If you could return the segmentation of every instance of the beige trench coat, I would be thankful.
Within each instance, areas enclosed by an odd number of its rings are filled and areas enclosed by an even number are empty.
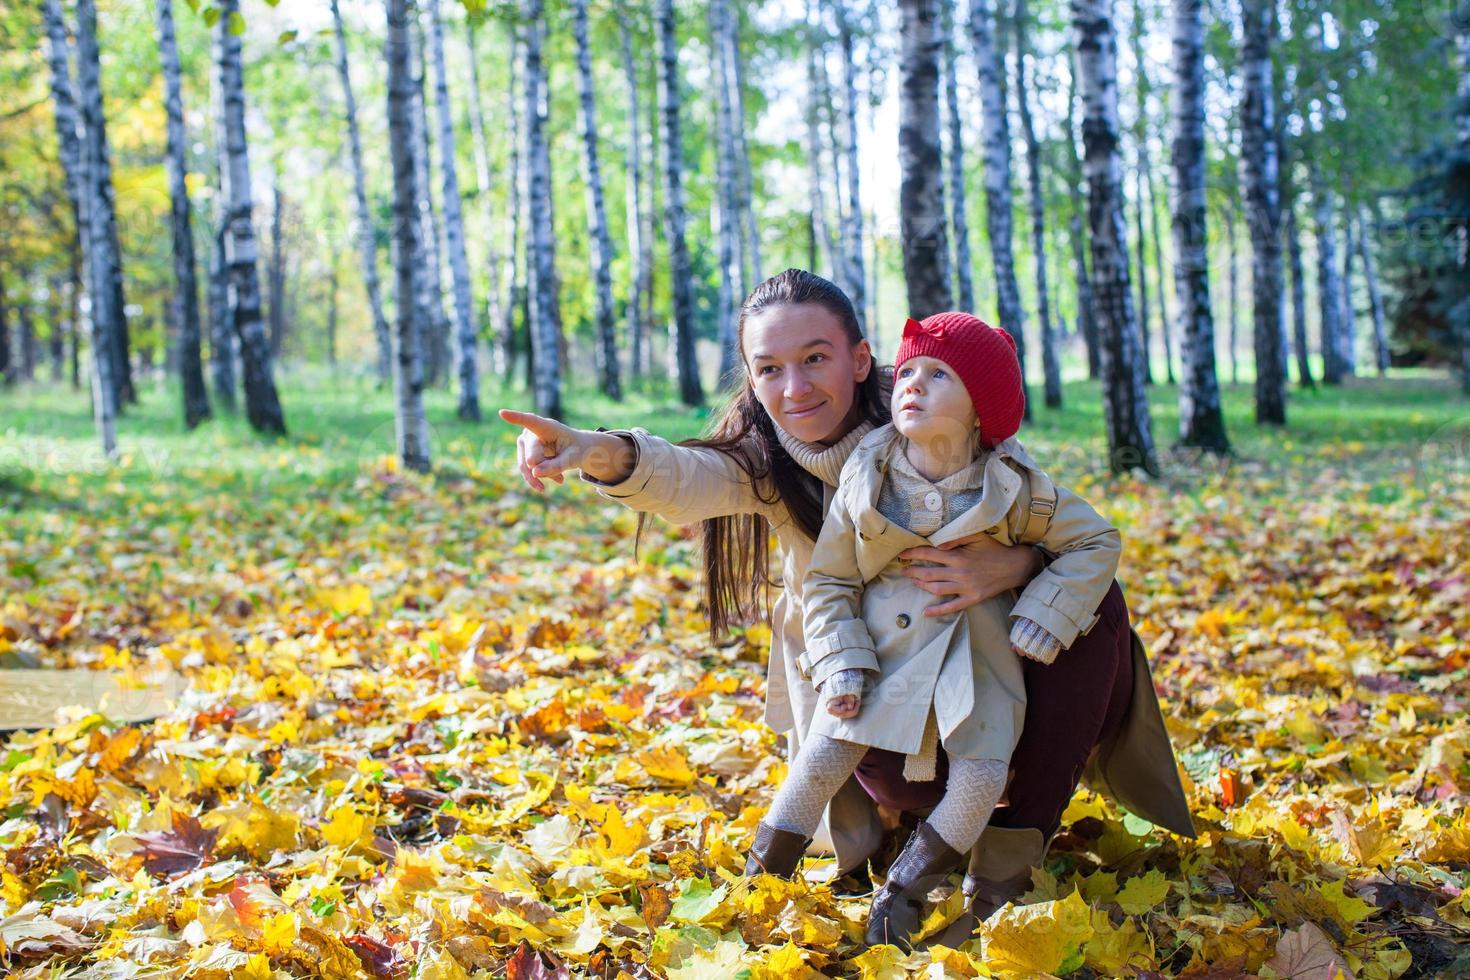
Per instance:
[[[905,441],[890,423],[868,434],[848,458],[812,557],[803,587],[805,651],[797,663],[816,688],[836,670],[860,668],[879,675],[856,717],[841,720],[819,710],[811,729],[834,738],[907,754],[917,752],[932,705],[940,739],[950,756],[1008,761],[1025,720],[1025,691],[1021,663],[1008,644],[1015,593],[1007,593],[941,618],[923,615],[934,598],[902,574],[901,551],[915,546],[940,545],[983,531],[1007,546],[1020,543],[1030,515],[1032,479],[1051,483],[1015,440],[1008,440],[983,457],[983,490],[979,501],[926,538],[884,518],[876,504],[895,455],[904,451]],[[1096,610],[1113,582],[1121,552],[1120,534],[1079,496],[1055,487],[1055,507],[1032,543],[1057,556],[1021,595],[1031,598],[1065,594],[1069,609]],[[1072,616],[1032,600],[1045,624],[1069,647],[1082,630]]]
[[[796,661],[805,651],[802,623],[802,582],[815,544],[791,519],[782,504],[765,502],[733,459],[718,450],[678,446],[639,428],[617,432],[634,440],[638,458],[628,478],[609,486],[583,477],[602,496],[637,511],[654,514],[676,524],[690,524],[717,516],[747,513],[766,516],[777,536],[783,589],[773,604],[771,646],[764,720],[773,730],[787,735],[787,754],[794,758],[818,708],[818,696]],[[1115,771],[1127,770],[1137,797],[1123,801],[1133,812],[1178,832],[1189,820],[1173,751],[1168,739],[1140,645],[1135,643],[1136,694],[1122,737],[1128,751],[1110,753],[1104,773],[1112,786]],[[831,802],[812,846],[815,851],[832,850],[843,873],[857,866],[881,844],[883,831],[874,803],[855,779],[849,779]],[[1037,614],[1026,614],[1051,629],[1058,617],[1076,621],[1067,609],[1039,600]]]

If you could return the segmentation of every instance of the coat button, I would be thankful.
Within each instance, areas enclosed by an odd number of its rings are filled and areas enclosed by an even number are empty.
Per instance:
[[[901,613],[896,618],[896,624],[900,629],[907,628],[910,624],[911,620],[909,614]]]
[[[942,503],[942,498],[938,491],[929,491],[924,498],[924,503],[927,509],[931,511],[936,511],[940,510]]]

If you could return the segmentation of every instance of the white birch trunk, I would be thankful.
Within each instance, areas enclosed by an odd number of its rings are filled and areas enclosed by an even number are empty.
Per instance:
[[[938,0],[900,0],[900,109],[899,118],[900,202],[900,235],[907,292],[908,315],[918,319],[953,308],[941,148],[938,79],[942,43]]]
[[[561,397],[562,369],[557,275],[555,269],[555,242],[552,206],[550,160],[547,129],[548,95],[547,68],[543,53],[546,32],[542,0],[526,0],[524,8],[526,28],[525,62],[527,146],[530,224],[527,246],[527,268],[531,354],[534,365],[534,392],[537,413],[560,420],[563,411]]]
[[[487,279],[486,319],[496,339],[489,344],[492,373],[504,381],[509,378],[511,367],[509,356],[511,346],[497,336],[503,322],[501,273],[503,259],[497,247],[499,210],[493,202],[494,178],[490,164],[480,86],[478,36],[475,16],[471,15],[466,18],[466,38],[470,69],[470,116],[476,174],[476,196],[484,210],[488,252],[485,263]]]
[[[683,161],[680,80],[677,61],[678,41],[673,0],[657,0],[655,19],[658,36],[660,105],[663,116],[663,147],[665,182],[665,234],[669,247],[674,320],[670,345],[670,371],[684,404],[691,406],[704,405],[704,396],[696,359],[694,314],[690,262],[685,234],[686,206],[683,182]]]
[[[1026,375],[1026,350],[1024,316],[1015,270],[1013,250],[1013,219],[1011,189],[1011,140],[1008,116],[1004,62],[995,34],[996,15],[993,0],[971,0],[969,24],[973,53],[977,67],[982,108],[982,137],[984,149],[988,232],[995,275],[999,325],[1010,333],[1015,340],[1022,369],[1023,389]],[[1028,396],[1026,417],[1030,418],[1030,400]]]
[[[1245,41],[1242,65],[1243,77],[1241,115],[1242,147],[1241,167],[1248,210],[1248,221],[1252,244],[1253,346],[1256,372],[1255,391],[1255,416],[1258,424],[1282,425],[1286,424],[1286,353],[1283,346],[1283,305],[1278,156],[1270,45],[1275,0],[1245,0],[1243,18]]]
[[[423,404],[424,368],[421,352],[422,333],[417,323],[415,279],[425,271],[416,263],[421,252],[414,242],[423,227],[419,212],[418,169],[415,159],[412,115],[417,111],[412,65],[409,0],[387,0],[388,127],[393,177],[393,211],[394,215],[393,256],[396,290],[393,373],[396,408],[395,416],[397,449],[400,462],[408,470],[427,473],[431,465],[429,430]]]
[[[831,0],[836,20],[843,70],[842,85],[843,89],[841,139],[841,151],[846,160],[847,197],[842,227],[843,250],[849,278],[846,287],[857,314],[860,328],[865,336],[871,336],[866,315],[867,289],[867,274],[864,249],[864,222],[861,200],[861,187],[858,142],[858,101],[852,29],[847,16],[847,0]]]
[[[1129,281],[1126,223],[1121,188],[1117,91],[1117,49],[1112,0],[1070,0],[1074,49],[1083,104],[1084,172],[1088,183],[1093,287],[1098,315],[1102,383],[1112,471],[1123,472],[1138,468],[1157,475],[1158,468]]]
[[[1032,228],[1032,241],[1036,264],[1036,279],[1044,377],[1044,401],[1049,408],[1057,408],[1062,406],[1062,390],[1058,344],[1052,315],[1047,263],[1046,230],[1041,151],[1035,130],[1030,104],[1030,80],[1027,63],[1033,59],[1028,40],[1029,14],[1026,0],[1018,0],[1015,11],[1017,101],[1025,144],[1028,168],[1027,178]]]
[[[639,109],[639,90],[637,62],[634,55],[632,32],[627,12],[621,12],[619,19],[624,73],[627,92],[628,170],[625,191],[626,220],[630,255],[633,259],[634,269],[627,307],[627,326],[630,372],[634,379],[641,379],[648,370],[649,319],[652,269],[652,229],[648,209],[642,197],[644,159],[642,118]]]
[[[346,38],[337,0],[330,0],[336,45],[336,69],[342,86],[353,174],[353,190],[356,208],[357,238],[360,267],[377,345],[377,370],[380,383],[387,381],[391,374],[391,338],[382,305],[378,266],[378,250],[375,226],[366,195],[366,180],[356,103],[351,81]]]
[[[604,199],[604,192],[598,150],[598,134],[595,105],[595,81],[593,76],[588,28],[587,0],[573,0],[573,22],[576,44],[587,194],[588,219],[591,231],[590,248],[595,294],[595,349],[600,391],[616,402],[622,399],[621,373],[617,348],[611,277],[613,252]]]
[[[231,30],[231,22],[239,16],[238,0],[222,0],[220,20],[216,28],[216,53],[224,111],[223,128],[226,141],[222,161],[222,192],[227,208],[225,258],[234,299],[234,326],[240,347],[247,418],[253,429],[264,433],[285,434],[285,421],[274,383],[269,345],[261,315],[257,247],[252,222],[252,202],[246,126],[240,37]]]
[[[1174,195],[1171,205],[1182,368],[1179,391],[1180,444],[1224,455],[1229,449],[1216,370],[1215,338],[1209,276],[1206,181],[1203,0],[1172,0],[1173,86],[1171,106]]]
[[[1368,218],[1367,210],[1360,207],[1358,214],[1359,235],[1357,240],[1370,302],[1374,342],[1375,366],[1380,377],[1385,377],[1391,361],[1387,335],[1385,306],[1377,274],[1372,242],[1375,236],[1369,232],[1376,226]]]
[[[943,36],[943,66],[948,144],[945,157],[949,186],[948,203],[951,216],[951,230],[953,237],[953,268],[956,297],[960,308],[968,312],[975,309],[965,175],[965,151],[958,92],[957,53],[954,35],[953,11],[955,0],[941,0],[941,32]]]
[[[166,171],[170,189],[172,249],[175,284],[174,313],[179,330],[178,349],[185,427],[191,430],[211,415],[200,355],[201,318],[199,308],[191,209],[187,189],[187,138],[182,107],[182,81],[173,20],[172,0],[155,0],[161,62],[165,86],[165,104],[167,123]]]
[[[733,66],[726,55],[728,51],[729,10],[725,0],[710,0],[708,11],[712,42],[715,79],[715,115],[717,196],[712,216],[717,243],[718,267],[716,310],[717,335],[720,351],[718,382],[722,388],[730,388],[740,380],[740,353],[737,349],[736,324],[736,293],[744,291],[742,264],[737,247],[739,212],[736,185],[736,148],[733,131]]]
[[[429,0],[429,51],[434,67],[435,94],[439,131],[439,150],[445,230],[451,277],[455,316],[455,367],[459,384],[457,415],[461,420],[480,421],[477,330],[465,237],[462,200],[458,182],[453,112],[450,101],[440,0]]]

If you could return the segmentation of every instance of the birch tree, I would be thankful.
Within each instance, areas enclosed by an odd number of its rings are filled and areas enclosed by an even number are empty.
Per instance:
[[[734,150],[735,204],[740,232],[737,236],[743,271],[748,263],[749,278],[742,273],[739,289],[739,300],[756,284],[764,279],[760,230],[754,206],[754,177],[745,130],[747,110],[745,97],[744,60],[742,55],[740,21],[741,4],[727,5],[725,9],[724,60],[727,65],[727,79],[730,91],[729,99],[732,109],[732,133]]]
[[[94,217],[91,205],[94,185],[89,170],[95,149],[82,135],[82,125],[70,75],[68,38],[59,0],[44,0],[43,13],[47,33],[52,101],[60,155],[75,222],[76,245],[87,273],[84,281],[79,278],[83,294],[78,301],[80,332],[86,335],[89,351],[94,421],[105,458],[114,459],[117,451],[115,426],[117,389],[112,373],[114,347],[108,335],[109,317],[98,317],[98,305],[110,302],[110,291],[97,292],[98,264],[92,254],[102,226]],[[0,335],[4,335],[5,360],[0,366],[0,384],[11,381],[13,356],[9,348],[7,315],[3,281],[0,277]]]
[[[740,353],[737,348],[735,305],[735,293],[743,290],[743,270],[737,242],[739,236],[735,165],[736,147],[733,133],[732,80],[733,67],[726,55],[728,48],[725,36],[729,29],[729,11],[725,0],[710,0],[708,12],[712,42],[715,80],[716,190],[715,207],[712,214],[718,254],[716,314],[717,332],[720,354],[718,378],[721,387],[733,386],[739,379]]]
[[[470,277],[456,159],[453,108],[450,102],[445,51],[443,22],[439,0],[428,0],[429,26],[429,53],[434,65],[435,95],[439,133],[439,156],[442,179],[442,198],[455,313],[455,364],[459,385],[457,412],[459,418],[470,421],[480,421],[477,338],[476,319]]]
[[[1148,228],[1146,210],[1151,194],[1145,194],[1145,185],[1151,193],[1152,173],[1148,142],[1149,138],[1148,98],[1150,87],[1144,50],[1144,0],[1134,0],[1131,37],[1134,59],[1136,108],[1135,143],[1137,165],[1134,171],[1134,198],[1137,232],[1136,236],[1138,307],[1141,351],[1145,384],[1153,384],[1151,329],[1152,325],[1147,256]],[[1157,235],[1156,223],[1153,232]]]
[[[281,157],[277,152],[272,158],[270,250],[267,266],[267,308],[268,342],[273,359],[280,359],[286,327],[285,294],[286,280],[283,241],[283,218],[284,204],[281,183]]]
[[[379,381],[384,383],[391,375],[391,338],[382,306],[378,267],[378,252],[376,231],[366,192],[366,181],[357,108],[351,80],[346,36],[339,8],[339,0],[330,0],[335,39],[336,68],[343,91],[345,116],[347,125],[356,212],[356,228],[360,267],[377,347],[377,369]]]
[[[234,328],[240,347],[247,418],[252,428],[263,433],[285,434],[285,421],[274,383],[269,345],[261,317],[257,246],[252,223],[252,204],[240,38],[234,27],[239,15],[238,0],[221,0],[221,16],[216,28],[216,56],[223,106],[223,127],[226,140],[222,165],[222,191],[227,210],[225,258],[234,299]]]
[[[419,329],[424,332],[425,377],[429,383],[437,383],[445,371],[449,358],[449,338],[451,330],[443,299],[443,268],[439,220],[433,199],[433,166],[425,93],[427,74],[426,42],[418,20],[418,7],[410,7],[411,68],[413,75],[411,120],[416,171],[415,188],[418,195],[418,215],[422,226],[417,241],[420,252],[419,265],[425,273],[414,277],[422,310]]]
[[[1323,383],[1327,385],[1340,385],[1347,373],[1342,355],[1341,322],[1341,286],[1338,278],[1339,268],[1336,255],[1336,237],[1333,196],[1315,163],[1311,168],[1314,203],[1315,234],[1317,243],[1317,259],[1320,341],[1323,361]]]
[[[1011,184],[1011,136],[1008,118],[1004,58],[998,46],[995,32],[996,16],[993,0],[971,0],[969,26],[973,54],[977,67],[982,108],[982,137],[984,149],[988,233],[995,276],[999,325],[1008,331],[1015,340],[1022,371],[1023,391],[1026,387],[1026,346],[1024,334],[1024,314],[1015,273]],[[1030,418],[1030,398],[1026,398],[1026,417]]]
[[[685,405],[698,406],[705,402],[696,358],[694,314],[689,253],[685,236],[685,195],[683,185],[683,161],[680,90],[677,58],[678,44],[673,0],[658,0],[655,13],[658,41],[660,106],[663,117],[663,144],[665,183],[665,235],[669,248],[674,320],[670,349],[670,371]]]
[[[1378,278],[1372,243],[1374,237],[1369,231],[1375,226],[1369,221],[1366,209],[1360,206],[1357,215],[1359,232],[1357,242],[1369,296],[1374,342],[1375,364],[1379,377],[1385,377],[1391,361],[1387,335],[1385,306]]]
[[[1044,377],[1044,401],[1049,408],[1058,408],[1063,403],[1058,345],[1052,316],[1047,267],[1046,231],[1041,149],[1036,135],[1030,103],[1029,64],[1032,60],[1029,42],[1029,11],[1026,0],[1017,0],[1014,27],[1016,42],[1016,88],[1018,109],[1026,148],[1028,171],[1027,178],[1032,228],[1032,241],[1036,264],[1036,279]]]
[[[387,115],[393,178],[393,263],[395,271],[396,313],[393,368],[396,442],[400,462],[406,469],[426,473],[431,465],[428,425],[423,405],[424,371],[421,349],[422,332],[416,323],[415,278],[425,270],[416,264],[420,251],[414,240],[422,231],[416,183],[419,175],[415,159],[412,113],[416,112],[411,51],[409,0],[386,0],[387,10],[386,56],[388,73]]]
[[[1354,290],[1355,261],[1358,249],[1355,225],[1355,207],[1345,195],[1342,210],[1343,241],[1342,282],[1341,294],[1343,307],[1341,321],[1343,362],[1347,374],[1354,375],[1357,369],[1357,320]]]
[[[951,216],[950,229],[953,235],[954,279],[957,301],[961,310],[970,311],[975,309],[965,181],[965,152],[958,92],[957,51],[954,36],[953,11],[955,0],[941,0],[941,30],[943,37],[945,102],[948,143],[945,156],[949,182],[948,202]]]
[[[646,371],[653,254],[653,232],[649,207],[645,205],[642,194],[644,161],[642,120],[639,103],[638,67],[635,57],[629,13],[625,10],[618,15],[626,93],[628,141],[627,154],[628,175],[625,184],[626,225],[628,230],[629,252],[635,266],[627,306],[627,330],[630,375],[639,380]]]
[[[526,332],[526,371],[529,380],[533,369],[530,334],[533,328],[528,311],[528,267],[525,243],[529,198],[527,156],[523,151],[528,139],[522,107],[525,99],[524,82],[518,78],[519,69],[525,62],[524,41],[518,28],[513,26],[510,52],[508,104],[510,121],[508,210],[510,225],[510,234],[505,255],[506,302],[502,311],[503,321],[499,327],[500,342],[508,372],[515,362],[516,320],[520,318]]]
[[[102,342],[110,355],[115,407],[120,411],[123,404],[136,402],[130,363],[130,347],[112,175],[110,149],[106,131],[100,73],[100,55],[97,41],[95,0],[78,0],[76,7],[76,47],[81,139],[84,162],[89,232],[92,239],[88,254],[92,270],[90,295],[93,308],[94,342]],[[99,322],[104,325],[100,333],[95,330]]]
[[[611,276],[613,252],[606,211],[598,147],[598,133],[595,104],[595,81],[593,76],[588,28],[587,0],[573,0],[573,24],[577,50],[578,82],[581,112],[591,259],[595,293],[595,351],[600,391],[615,401],[622,399],[621,375],[616,339]]]
[[[1286,424],[1286,359],[1283,344],[1279,179],[1270,44],[1275,0],[1243,0],[1244,49],[1242,63],[1243,80],[1241,114],[1242,150],[1241,166],[1252,242],[1253,344],[1256,371],[1255,392],[1255,416],[1258,424]]]
[[[1111,467],[1116,473],[1141,468],[1151,474],[1159,473],[1143,376],[1137,324],[1130,291],[1126,225],[1121,189],[1117,89],[1117,49],[1112,0],[1070,0],[1074,53],[1083,103],[1084,171],[1088,186],[1093,291],[1099,326],[1100,363]]]
[[[497,247],[500,210],[493,199],[495,181],[490,162],[481,93],[477,17],[471,13],[466,19],[466,40],[469,58],[470,75],[469,96],[471,131],[476,174],[476,196],[485,211],[485,226],[489,244],[485,265],[487,280],[486,317],[495,338],[490,344],[491,364],[494,375],[504,380],[510,376],[513,345],[498,335],[503,323],[503,304],[501,280],[503,259]],[[513,76],[515,67],[513,58],[509,67]],[[510,108],[515,109],[515,102],[512,98]],[[512,155],[516,152],[512,139]]]
[[[171,201],[171,228],[175,291],[175,316],[179,331],[178,347],[185,427],[191,430],[211,415],[207,389],[204,381],[200,350],[201,331],[191,210],[187,187],[187,138],[182,107],[182,84],[171,0],[155,0],[160,52],[165,88],[165,106],[167,122],[167,147],[165,161]]]
[[[940,137],[938,80],[941,43],[938,0],[900,0],[900,93],[899,134],[901,239],[909,315],[919,319],[952,308],[944,194]]]
[[[1203,0],[1172,0],[1173,85],[1171,107],[1174,198],[1171,205],[1182,368],[1179,391],[1180,444],[1223,455],[1229,451],[1215,363],[1215,338],[1209,279],[1205,137],[1205,104]]]
[[[1069,238],[1071,243],[1077,308],[1076,325],[1084,340],[1090,380],[1098,378],[1100,367],[1096,321],[1090,277],[1086,261],[1087,235],[1084,219],[1087,188],[1078,149],[1075,110],[1078,100],[1077,70],[1075,63],[1069,61],[1064,142],[1068,171],[1068,186],[1073,200]]]
[[[542,0],[527,0],[524,7],[526,36],[525,59],[527,159],[530,223],[527,245],[527,277],[531,355],[534,360],[534,394],[537,414],[558,419],[562,418],[559,304],[556,298],[558,283],[555,267],[555,242],[552,211],[550,159],[547,131],[548,94],[547,69],[543,54],[546,29]]]
[[[824,104],[825,76],[825,38],[812,1],[807,0],[805,25],[807,29],[806,63],[807,93],[805,108],[806,155],[809,181],[811,243],[809,264],[815,269],[838,278],[844,278],[837,272],[840,262],[834,248],[832,234],[828,221],[826,194],[827,183],[824,162],[825,149],[821,131],[821,115]]]
[[[843,98],[842,103],[841,151],[846,160],[847,200],[842,223],[842,244],[848,276],[845,285],[857,315],[860,328],[866,336],[869,332],[866,313],[867,291],[867,272],[864,254],[864,221],[862,211],[858,140],[858,100],[853,35],[847,12],[847,0],[832,0],[843,72],[842,77]]]

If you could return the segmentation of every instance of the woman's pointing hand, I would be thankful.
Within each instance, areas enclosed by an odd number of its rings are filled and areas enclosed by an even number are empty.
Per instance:
[[[578,429],[532,413],[501,409],[498,414],[504,421],[523,428],[517,439],[517,470],[527,485],[539,492],[544,492],[546,479],[561,485],[568,470],[579,469],[594,479],[606,483],[616,483],[630,475],[636,456],[631,441],[622,436]]]

